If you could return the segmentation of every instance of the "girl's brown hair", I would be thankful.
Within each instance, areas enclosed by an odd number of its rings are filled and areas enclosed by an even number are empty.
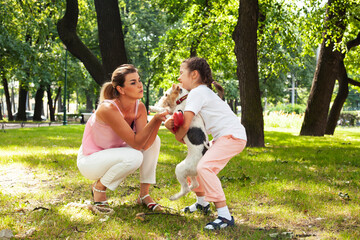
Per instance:
[[[124,64],[115,69],[115,70],[112,74],[111,81],[109,82],[104,83],[101,89],[99,102],[101,103],[103,100],[108,99],[113,99],[119,97],[119,93],[116,88],[117,86],[124,87],[125,78],[127,74],[138,72],[138,70],[131,64]]]
[[[213,84],[218,93],[219,96],[222,100],[224,97],[224,90],[222,86],[213,80],[212,76],[212,72],[210,67],[206,60],[203,58],[196,57],[192,57],[185,60],[182,62],[187,64],[187,68],[190,72],[191,71],[197,70],[199,72],[202,83],[206,84],[211,90],[212,88],[212,84]]]

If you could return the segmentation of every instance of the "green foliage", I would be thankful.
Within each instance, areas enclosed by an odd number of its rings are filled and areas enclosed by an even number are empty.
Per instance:
[[[344,126],[357,126],[359,123],[360,125],[360,111],[342,111],[339,118],[339,125]]]
[[[344,109],[349,110],[360,110],[360,89],[358,86],[357,88],[352,86],[349,87],[349,92],[348,96],[344,105]],[[359,80],[360,78],[360,77],[358,78]]]
[[[289,101],[291,90],[291,80],[295,80],[298,93],[309,91],[313,74],[315,69],[315,59],[313,50],[305,54],[306,43],[302,41],[301,36],[303,29],[297,24],[302,14],[303,9],[299,8],[299,4],[289,1],[286,2],[260,1],[260,12],[258,32],[258,46],[259,52],[258,56],[259,64],[259,75],[261,91],[265,92],[264,96],[266,96],[268,102],[275,104]],[[305,103],[307,99],[307,94],[305,99],[299,95],[299,101]]]
[[[0,9],[1,13],[0,38],[0,55],[1,75],[7,78],[10,82],[11,86],[17,81],[21,81],[29,87],[30,96],[34,96],[37,89],[50,85],[54,97],[58,88],[63,85],[65,70],[65,50],[57,35],[56,24],[62,13],[65,8],[65,2],[58,2],[55,4],[51,1],[2,1]],[[84,96],[88,92],[93,93],[93,99],[96,99],[96,89],[91,78],[88,77],[88,73],[84,71],[84,67],[68,53],[67,61],[68,89],[70,100],[73,92],[77,92],[79,96]],[[94,9],[93,4],[87,1],[79,1],[79,8],[83,15],[79,19],[79,31],[85,41],[94,51],[98,46],[94,46],[94,42],[97,38],[93,31],[96,25],[90,25],[96,23],[96,18],[93,12],[88,10]],[[92,87],[94,90],[89,91]]]
[[[293,113],[300,114],[304,113],[306,109],[306,105],[301,105],[297,104],[291,105],[293,104],[279,104],[281,105],[277,105],[272,107],[267,108],[268,112],[273,112],[278,111],[276,112]]]
[[[54,5],[51,1],[33,1],[21,2],[9,1],[11,2],[1,3],[1,11],[6,13],[2,23],[3,30],[0,35],[0,39],[4,39],[5,50],[0,52],[7,52],[5,61],[6,71],[5,73],[11,77],[16,76],[17,80],[21,80],[27,84],[32,83],[36,85],[40,82],[51,82],[50,77],[57,73],[56,69],[56,65],[53,64],[56,57],[56,52],[53,52],[52,48],[59,43],[56,39],[55,19],[58,18],[58,8],[64,5],[60,3]]]
[[[152,57],[154,69],[156,70],[155,80],[160,86],[166,89],[173,83],[177,82],[179,67],[181,62],[193,53],[208,60],[213,72],[214,79],[227,88],[232,89],[237,86],[235,56],[233,52],[234,44],[231,37],[233,29],[237,20],[237,1],[220,1],[216,2],[208,1],[193,1],[192,4],[185,2],[169,3],[172,1],[161,1],[163,7],[167,14],[171,16],[177,14],[177,18],[170,17],[169,21],[173,22],[172,28],[168,30],[165,36],[161,38],[160,46],[155,50]],[[231,90],[226,96],[227,99],[231,99],[238,98],[238,94],[233,95]]]
[[[354,40],[359,32],[360,26],[360,21],[357,13],[359,13],[360,11],[360,5],[358,4],[352,4],[349,11],[348,12],[348,23],[346,32],[344,33],[344,37],[343,41],[344,43],[348,43],[349,41]],[[360,46],[358,46],[350,50],[347,50],[345,59],[344,60],[348,76],[348,77],[353,79],[357,81],[360,81],[360,67],[359,69],[360,56],[359,51],[360,53]],[[352,89],[357,89],[358,92],[360,92],[360,88],[359,87],[355,87]]]
[[[296,114],[295,112],[287,113],[284,112],[280,110],[281,111],[267,111],[264,115],[264,127],[267,129],[271,128],[276,130],[281,129],[291,129],[295,131],[296,130],[300,131],[300,129],[302,125],[304,114]]]
[[[174,16],[175,11],[177,17],[170,17],[169,21],[174,25],[161,40],[161,46],[153,53],[153,64],[156,71],[155,80],[162,88],[168,88],[172,82],[176,82],[178,69],[182,60],[189,57],[191,52],[207,59],[213,71],[215,79],[219,81],[226,89],[226,99],[239,99],[239,92],[234,90],[238,87],[236,72],[236,61],[234,53],[234,43],[231,36],[236,24],[238,15],[238,1],[221,1],[216,3],[200,1],[195,1],[183,3],[161,0],[161,6],[167,11],[167,15]],[[260,87],[264,97],[266,96],[268,102],[273,103],[283,102],[289,95],[289,89],[292,85],[288,78],[288,74],[296,79],[298,93],[309,91],[313,74],[315,69],[315,60],[314,51],[309,54],[304,54],[305,44],[302,40],[300,35],[303,30],[295,23],[303,10],[298,8],[296,3],[286,2],[260,1],[260,12],[258,38],[258,52]],[[302,103],[306,102],[307,94],[302,95],[298,100]]]
[[[201,0],[178,1],[166,0],[147,0],[143,1],[119,0],[119,6],[123,23],[127,53],[131,62],[139,68],[141,77],[150,96],[150,104],[154,103],[161,94],[162,90],[168,88],[177,81],[180,63],[192,53],[207,59],[213,71],[214,79],[224,86],[227,101],[239,99],[238,82],[236,74],[236,61],[232,36],[237,21],[239,4],[238,0],[205,1]],[[344,45],[356,37],[360,28],[357,14],[360,10],[357,0],[335,1],[326,14],[326,1],[314,0],[300,1],[296,0],[282,1],[259,0],[260,11],[258,35],[258,53],[260,86],[262,95],[269,104],[290,103],[291,81],[295,79],[297,91],[297,103],[306,104],[316,65],[316,50],[321,42],[324,32],[333,39],[339,36],[333,23],[323,27],[325,17],[336,12],[337,6],[346,8],[346,19],[340,19],[347,26],[343,38],[337,46],[346,54],[345,63],[348,75],[352,79],[359,80],[360,74],[359,61],[359,47],[348,50]],[[56,23],[64,13],[66,2],[38,1],[0,1],[0,74],[8,79],[11,86],[20,80],[28,86],[32,97],[38,88],[50,84],[54,91],[64,84],[64,74],[65,50],[57,35]],[[68,67],[67,75],[69,97],[71,101],[77,101],[81,109],[89,99],[94,107],[99,94],[99,88],[82,64],[69,54],[67,59]],[[96,13],[93,1],[79,0],[79,15],[77,31],[84,44],[101,60],[99,48]],[[354,87],[350,92],[349,99],[346,103],[346,108],[353,108],[356,103],[359,89]]]
[[[155,72],[153,68],[151,56],[154,49],[158,47],[160,37],[164,35],[169,27],[166,21],[166,16],[164,12],[160,10],[155,1],[145,0],[147,1],[121,0],[120,5],[124,28],[126,48],[127,54],[131,63],[135,65],[139,70],[141,79],[144,84],[145,98],[148,93],[149,96],[150,105],[154,103],[157,99],[155,95],[158,91],[156,90],[157,83],[154,79]]]

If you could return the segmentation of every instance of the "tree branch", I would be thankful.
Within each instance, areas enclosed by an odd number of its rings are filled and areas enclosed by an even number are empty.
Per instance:
[[[359,32],[356,38],[347,42],[347,45],[346,43],[348,51],[350,51],[350,49],[359,45],[360,45],[360,32]]]
[[[60,38],[67,48],[69,52],[81,61],[94,79],[100,86],[105,82],[106,78],[102,65],[95,55],[86,47],[78,36],[76,32],[78,15],[79,13],[78,4],[78,0],[66,0],[66,11],[64,17],[58,21],[57,26],[58,33]]]
[[[348,83],[352,85],[360,87],[360,82],[354,80],[350,78],[348,78]]]

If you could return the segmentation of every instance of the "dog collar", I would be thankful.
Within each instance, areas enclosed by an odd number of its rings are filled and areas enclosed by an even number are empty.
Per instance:
[[[176,101],[177,106],[178,105],[184,101],[186,99],[187,99],[188,94],[185,95]]]

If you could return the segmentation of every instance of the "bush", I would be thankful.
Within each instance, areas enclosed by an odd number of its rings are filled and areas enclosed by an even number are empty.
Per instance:
[[[275,111],[271,112],[268,112],[264,114],[264,123],[265,127],[278,128],[285,128],[300,129],[303,119],[304,115],[302,114],[297,114],[293,112],[291,113],[285,113],[282,111]]]
[[[355,126],[359,124],[360,122],[360,111],[345,111],[341,112],[341,113],[339,117],[338,124],[338,125],[345,126]]]
[[[80,122],[82,117],[82,114],[69,114],[68,112],[67,117],[67,121]],[[55,120],[59,122],[63,121],[63,113],[57,113],[59,114],[55,114]]]
[[[306,106],[305,105],[293,104],[295,105],[289,104],[286,105],[282,104],[281,105],[273,106],[275,107],[271,107],[267,110],[270,112],[276,112],[291,113],[301,114],[305,112],[306,108]]]
[[[78,112],[80,113],[78,114],[87,113],[91,113],[92,111],[92,109],[90,109],[90,110],[85,107],[79,107]]]

